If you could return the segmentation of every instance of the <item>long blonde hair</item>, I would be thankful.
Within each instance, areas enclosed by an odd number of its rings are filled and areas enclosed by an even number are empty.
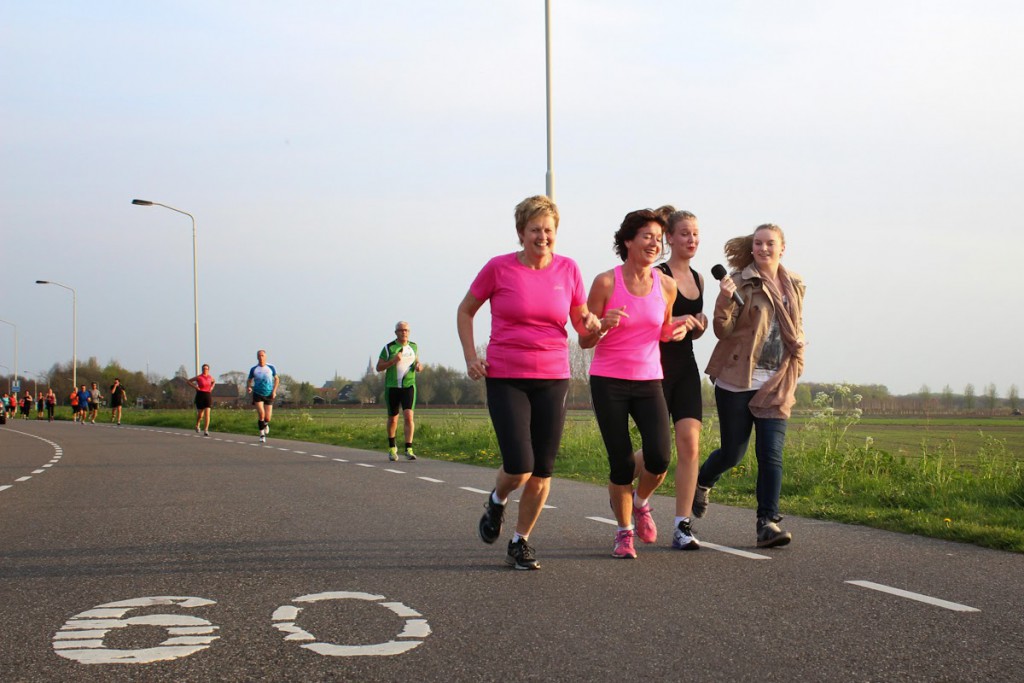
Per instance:
[[[767,223],[758,226],[750,235],[733,238],[727,241],[724,247],[724,253],[730,266],[735,270],[742,270],[753,262],[753,243],[755,234],[761,230],[770,230],[778,235],[783,245],[785,245],[785,237],[783,231],[777,224]]]

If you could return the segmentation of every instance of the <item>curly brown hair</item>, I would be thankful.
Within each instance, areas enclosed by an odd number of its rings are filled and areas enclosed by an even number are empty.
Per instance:
[[[639,230],[649,223],[657,223],[664,231],[666,224],[665,220],[657,211],[650,209],[642,209],[627,213],[614,236],[614,251],[624,263],[627,259],[628,251],[625,243],[634,239]]]

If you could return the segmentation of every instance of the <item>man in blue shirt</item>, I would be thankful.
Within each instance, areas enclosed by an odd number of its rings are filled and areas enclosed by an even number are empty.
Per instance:
[[[79,420],[80,424],[85,425],[87,419],[89,402],[92,400],[92,394],[88,390],[85,384],[82,384],[78,392],[78,406]]]
[[[256,409],[258,420],[259,438],[261,443],[265,443],[271,419],[273,405],[280,380],[274,366],[267,364],[266,359],[266,351],[261,349],[257,353],[258,364],[250,369],[247,382],[247,393],[252,393],[252,402]]]

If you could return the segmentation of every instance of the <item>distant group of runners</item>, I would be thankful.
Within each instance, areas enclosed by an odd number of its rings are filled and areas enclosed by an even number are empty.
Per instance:
[[[4,394],[2,398],[4,411],[11,418],[20,405],[22,419],[29,419],[33,407],[36,407],[36,419],[40,420],[46,418],[49,422],[53,422],[58,398],[51,387],[45,393],[40,391],[33,400],[32,392],[27,391],[20,400],[16,394]],[[90,389],[83,383],[68,394],[68,402],[71,408],[74,422],[81,424],[95,424],[103,396],[96,382],[92,382]],[[119,425],[121,421],[121,411],[126,398],[124,387],[120,383],[119,379],[115,379],[110,391],[111,422]]]

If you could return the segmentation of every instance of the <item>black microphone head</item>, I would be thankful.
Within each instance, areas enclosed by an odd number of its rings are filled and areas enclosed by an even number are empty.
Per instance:
[[[714,279],[721,281],[727,274],[726,270],[721,264],[717,264],[712,267],[711,272]]]

